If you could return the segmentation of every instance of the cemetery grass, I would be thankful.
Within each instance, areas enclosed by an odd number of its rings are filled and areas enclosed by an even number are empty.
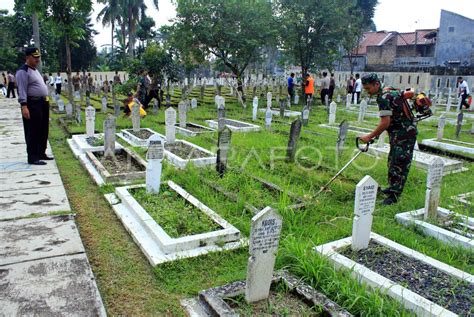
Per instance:
[[[282,235],[276,268],[286,268],[354,314],[395,316],[411,315],[396,302],[380,292],[368,291],[346,272],[335,271],[329,262],[315,253],[312,247],[351,235],[355,184],[368,173],[382,185],[386,185],[386,160],[362,156],[337,179],[326,192],[316,198],[310,198],[353,155],[353,139],[348,137],[343,156],[337,161],[333,153],[338,131],[320,128],[318,124],[327,122],[327,113],[318,105],[310,116],[310,126],[303,127],[302,136],[308,137],[298,143],[299,148],[307,147],[298,155],[308,157],[309,162],[320,167],[304,169],[296,164],[284,163],[287,137],[269,132],[245,133],[233,133],[230,165],[272,182],[311,202],[305,209],[297,212],[286,210],[287,198],[267,194],[252,182],[236,186],[236,179],[242,179],[241,173],[231,169],[221,181],[215,174],[214,167],[200,168],[189,167],[185,170],[176,170],[165,162],[162,180],[171,179],[219,214],[248,237],[252,214],[244,208],[244,202],[253,199],[255,203],[272,204],[284,218]],[[66,137],[57,122],[53,119],[50,134],[50,140],[73,211],[77,214],[77,223],[103,299],[109,315],[154,315],[158,314],[185,315],[179,304],[180,299],[195,296],[201,290],[245,279],[248,255],[247,248],[168,263],[152,268],[124,228],[102,195],[113,191],[114,187],[110,185],[97,188],[72,154],[66,143]],[[385,207],[376,206],[373,231],[397,242],[469,273],[474,274],[474,255],[461,249],[451,247],[414,230],[398,225],[394,218],[396,213],[423,208],[427,172],[412,167],[404,194],[398,205]],[[474,190],[474,180],[465,173],[447,175],[443,180],[440,205],[444,207],[453,202],[449,197]],[[188,121],[205,125],[203,120],[217,117],[213,100],[210,106],[201,107],[188,113]],[[226,115],[230,118],[240,120],[251,117],[250,102],[245,112],[235,100],[226,96]],[[239,201],[233,202],[202,183],[203,177],[231,189],[238,189]],[[216,153],[217,132],[190,138],[178,136]],[[162,107],[157,116],[149,114],[140,125],[164,134],[164,116]],[[131,127],[130,117],[117,119],[117,130]],[[104,115],[96,112],[96,130],[102,131]],[[427,138],[436,136],[436,130],[425,129],[421,125],[420,130]],[[289,131],[289,125],[273,123],[272,128]],[[456,205],[452,210],[466,215],[466,208]],[[340,105],[336,121],[340,122],[345,113]],[[85,125],[76,128],[77,132],[85,133]],[[306,133],[305,129],[315,131],[325,136]],[[135,149],[143,158],[147,151]],[[474,169],[474,163],[464,163],[467,168]],[[277,119],[290,123],[291,119]],[[375,125],[377,120],[366,120]],[[275,147],[272,154],[269,149]]]

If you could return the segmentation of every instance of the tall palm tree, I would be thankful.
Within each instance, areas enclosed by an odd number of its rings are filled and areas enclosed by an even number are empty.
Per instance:
[[[97,17],[97,21],[101,20],[104,27],[105,26],[111,25],[111,43],[112,57],[114,52],[114,41],[115,27],[115,23],[119,18],[122,11],[120,0],[98,0],[99,3],[103,3],[107,5],[98,13]]]

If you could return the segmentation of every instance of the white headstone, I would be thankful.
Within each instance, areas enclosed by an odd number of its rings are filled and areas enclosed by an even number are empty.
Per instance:
[[[297,105],[299,104],[299,95],[297,94],[295,94],[294,99],[294,104]]]
[[[245,298],[247,302],[252,303],[268,298],[273,275],[275,260],[279,242],[280,235],[282,227],[282,218],[271,207],[267,207],[252,218],[252,222],[249,243],[249,250],[250,256],[248,260],[247,275],[246,281]]]
[[[67,103],[65,107],[66,115],[68,117],[72,117],[73,111],[72,105],[71,103]]]
[[[104,95],[104,98],[103,96],[101,102],[102,108],[101,107],[102,113],[106,113],[107,111],[107,99]]]
[[[352,249],[355,251],[367,248],[369,243],[373,217],[373,212],[375,207],[378,185],[376,181],[371,177],[367,175],[356,185],[355,201],[354,208],[354,214],[352,236]]]
[[[155,134],[149,138],[149,144],[147,154],[146,182],[146,188],[148,193],[158,193],[160,189],[162,166],[163,155],[164,151],[164,147],[162,138],[159,135]]]
[[[173,108],[169,107],[165,112],[166,135],[166,142],[173,143],[175,142],[175,136],[176,130],[175,132],[176,116],[176,112]]]
[[[336,101],[337,99],[337,103],[341,103],[341,97],[338,93],[337,97]]]
[[[115,142],[116,124],[115,117],[109,114],[103,123],[104,137],[104,156],[107,157],[113,157],[115,154]]]
[[[197,108],[197,100],[196,98],[192,98],[191,101],[191,108],[193,109]]]
[[[135,132],[139,131],[140,127],[140,105],[138,102],[134,102],[131,111],[132,127]]]
[[[181,101],[180,101],[178,105],[179,122],[179,126],[182,128],[186,128],[187,120],[186,115],[186,106],[185,102]]]
[[[337,105],[335,102],[331,102],[329,109],[329,125],[331,125],[335,124],[336,117]]]
[[[58,111],[62,112],[65,111],[65,107],[64,102],[62,98],[60,98],[57,100],[58,110]]]
[[[446,115],[444,114],[442,114],[439,118],[437,132],[437,139],[440,140],[443,138],[445,124],[446,122]]]
[[[347,94],[346,99],[346,109],[349,109],[351,105],[352,100],[352,96],[351,94]]]
[[[449,112],[451,108],[452,104],[452,98],[450,94],[448,97],[446,109],[446,112]],[[435,108],[434,106],[433,108]]]
[[[271,108],[272,104],[272,94],[273,93],[269,92],[267,94],[267,108]]]
[[[441,188],[441,183],[444,172],[444,160],[439,157],[435,157],[431,163],[428,171],[427,184],[427,188],[425,196],[425,210],[424,215],[425,219],[436,219],[438,214],[438,210]]]
[[[254,97],[253,100],[252,116],[252,120],[255,121],[257,120],[258,104],[258,97]]]
[[[92,137],[94,136],[95,128],[95,115],[96,111],[94,107],[90,106],[88,106],[85,111],[86,129],[86,133],[87,137]]]
[[[80,101],[81,97],[80,90],[79,92],[78,90],[74,92],[74,100],[76,101]]]
[[[385,140],[387,133],[385,130],[384,132],[382,132],[379,136],[378,142],[377,145],[378,148],[383,148],[385,145]]]
[[[265,113],[265,125],[267,130],[269,130],[271,129],[272,117],[272,110],[269,108],[268,107]]]
[[[302,121],[304,126],[306,126],[308,124],[310,112],[308,107],[307,106],[303,108],[302,113]]]
[[[367,102],[365,99],[361,101],[360,106],[358,121],[359,122],[363,122],[364,119],[367,106]]]

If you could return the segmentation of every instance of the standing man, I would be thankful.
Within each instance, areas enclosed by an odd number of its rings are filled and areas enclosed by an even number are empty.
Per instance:
[[[402,193],[409,171],[413,155],[417,134],[417,128],[415,123],[412,118],[407,117],[404,111],[404,103],[402,94],[399,90],[392,88],[383,88],[380,80],[377,75],[373,73],[366,76],[361,80],[365,91],[371,96],[376,95],[379,108],[380,122],[378,126],[370,133],[361,137],[360,140],[366,143],[379,136],[383,131],[387,130],[390,141],[390,151],[388,155],[388,187],[381,192],[387,196],[382,205],[390,205],[396,203]]]
[[[353,85],[354,79],[352,74],[351,74],[349,79],[347,80],[346,87],[347,94],[351,94],[352,96],[353,92]]]
[[[7,88],[7,98],[10,98],[10,93],[12,93],[12,98],[16,98],[15,91],[15,77],[9,70],[7,73],[7,79],[8,83]]]
[[[148,80],[148,74],[147,70],[142,70],[141,75],[139,78],[139,82],[138,83],[136,92],[136,96],[140,102],[144,107],[146,109],[145,103],[148,92],[149,85],[150,83]]]
[[[314,80],[308,72],[305,76],[305,97],[306,105],[312,99],[314,92]]]
[[[55,76],[55,81],[56,95],[60,95],[61,94],[62,84],[62,78],[60,74],[60,72],[58,72],[56,78]]]
[[[87,85],[86,96],[90,97],[91,92],[94,90],[94,81],[92,76],[91,73],[88,73],[87,80]]]
[[[361,103],[360,102],[360,98],[362,90],[362,81],[359,74],[356,74],[356,79],[354,88],[353,101],[354,102],[357,104]]]
[[[116,85],[121,84],[121,80],[119,75],[117,70],[116,72],[115,70],[115,76],[114,74],[113,81],[114,85]]]
[[[78,71],[75,76],[72,79],[74,90],[75,91],[79,91],[80,89],[80,85],[81,79],[80,74]]]
[[[458,93],[459,91],[458,97],[461,98],[461,107],[460,105],[461,109],[463,105],[467,108],[465,109],[469,109],[470,106],[467,100],[467,98],[470,92],[469,93],[469,88],[467,83],[466,80],[463,79],[463,77],[458,77]]]
[[[331,73],[329,88],[329,102],[332,102],[335,89],[335,78],[333,73]]]
[[[45,154],[47,146],[49,127],[49,112],[48,89],[40,73],[36,68],[40,61],[40,51],[36,48],[27,48],[25,52],[26,56],[26,63],[19,68],[16,74],[18,88],[19,100],[21,108],[26,143],[27,145],[28,163],[35,165],[45,165],[44,160],[52,160],[53,158],[49,157]]]
[[[323,77],[321,80],[321,101],[322,105],[325,105],[325,97],[328,96],[329,98],[329,94],[330,80],[328,76],[327,77],[328,73],[327,72],[323,72]]]
[[[288,94],[290,98],[290,100],[293,100],[294,98],[295,93],[294,90],[295,83],[294,81],[295,73],[291,73],[290,76],[287,81],[288,90]]]

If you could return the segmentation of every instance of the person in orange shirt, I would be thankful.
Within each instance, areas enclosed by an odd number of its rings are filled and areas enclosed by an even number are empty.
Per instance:
[[[308,72],[305,76],[305,97],[306,103],[310,100],[312,99],[314,92],[314,80]]]

